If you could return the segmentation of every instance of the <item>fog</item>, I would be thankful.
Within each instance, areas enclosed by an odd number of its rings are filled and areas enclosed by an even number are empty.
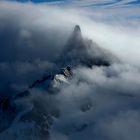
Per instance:
[[[57,94],[48,96],[47,91],[37,88],[32,90],[29,98],[23,100],[19,103],[17,102],[18,109],[22,110],[12,122],[10,127],[0,133],[0,139],[5,140],[13,139],[22,140],[36,139],[42,140],[46,139],[55,140],[86,140],[119,140],[139,140],[140,136],[139,132],[140,126],[140,121],[139,117],[140,113],[140,63],[139,65],[140,55],[139,43],[140,29],[139,22],[124,20],[125,14],[117,20],[111,17],[108,21],[103,18],[108,15],[108,10],[106,13],[97,10],[91,18],[92,11],[87,12],[87,11],[80,9],[52,6],[53,5],[27,3],[7,2],[2,1],[0,4],[0,87],[0,96],[12,97],[14,95],[18,92],[24,91],[32,82],[46,74],[54,72],[55,70],[59,68],[59,61],[63,61],[59,57],[63,52],[63,50],[73,31],[75,25],[79,25],[81,28],[82,34],[85,39],[90,39],[106,51],[109,51],[108,55],[112,55],[120,61],[115,61],[109,66],[98,66],[94,65],[90,68],[83,65],[76,66],[73,70],[73,76],[69,81],[70,84],[61,86]],[[36,136],[36,126],[34,116],[32,116],[31,121],[23,122],[20,119],[22,115],[27,113],[33,109],[35,107],[37,114],[42,113],[50,112],[54,109],[59,110],[59,117],[53,116],[53,122],[49,130],[50,137]],[[24,130],[29,130],[28,135]],[[116,14],[115,9],[113,11],[115,16]],[[92,50],[94,53],[94,44]],[[3,122],[5,121],[1,118],[0,118]]]

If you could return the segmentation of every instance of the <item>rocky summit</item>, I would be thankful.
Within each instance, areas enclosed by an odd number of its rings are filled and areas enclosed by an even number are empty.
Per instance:
[[[82,32],[79,25],[76,25],[69,39],[65,45],[61,53],[56,62],[58,68],[52,73],[48,75],[45,75],[39,79],[32,82],[28,87],[28,88],[21,92],[17,92],[11,99],[5,97],[0,99],[0,115],[4,118],[4,122],[0,124],[0,132],[8,131],[7,133],[11,133],[8,130],[12,128],[12,124],[18,122],[23,123],[27,122],[30,123],[34,122],[38,135],[42,140],[44,140],[49,137],[49,130],[51,127],[54,118],[59,118],[60,113],[59,108],[57,105],[57,99],[55,99],[55,95],[59,93],[59,90],[71,84],[71,80],[72,80],[74,76],[73,74],[73,70],[78,67],[86,67],[91,68],[95,66],[100,66],[107,67],[112,64],[113,59],[116,59],[112,54],[101,48],[95,43],[93,41],[83,37]],[[79,104],[79,110],[85,112],[91,109],[93,105],[90,99],[84,99],[82,103]],[[76,125],[69,131],[67,129],[66,133],[73,133],[70,131],[81,131],[85,129],[89,124],[85,123],[84,124]],[[28,131],[36,131],[31,128],[31,130],[24,130],[26,134]],[[16,136],[16,132],[14,132]]]

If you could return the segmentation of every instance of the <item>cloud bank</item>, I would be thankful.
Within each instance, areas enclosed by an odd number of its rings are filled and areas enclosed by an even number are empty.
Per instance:
[[[130,139],[139,140],[140,136],[138,131],[140,127],[139,111],[140,107],[140,93],[140,73],[139,56],[140,52],[139,47],[139,41],[140,29],[136,22],[136,29],[130,24],[121,21],[116,24],[116,21],[107,22],[101,18],[105,16],[99,12],[101,20],[97,20],[95,16],[91,18],[91,14],[87,15],[85,11],[78,11],[74,9],[69,9],[54,7],[43,5],[36,5],[29,3],[22,4],[14,2],[0,2],[0,80],[0,94],[1,96],[11,97],[18,92],[24,90],[35,80],[43,75],[52,73],[59,68],[57,59],[63,52],[63,50],[73,31],[74,25],[79,24],[81,27],[84,38],[90,38],[102,48],[111,52],[119,59],[119,62],[115,61],[109,66],[98,66],[94,65],[90,67],[79,65],[73,69],[73,76],[69,81],[70,84],[61,86],[57,93],[52,95],[43,89],[38,88],[31,90],[31,96],[16,102],[17,107],[16,112],[16,116],[8,113],[10,112],[4,114],[6,119],[0,118],[4,121],[0,128],[0,139],[8,140],[9,138],[14,140],[16,135],[16,139],[21,140],[38,139],[42,140],[47,139],[56,140],[75,140],[79,139],[98,140],[118,140],[128,140]],[[77,59],[71,51],[71,56]],[[90,49],[94,52],[94,47]],[[8,121],[11,121],[10,125],[8,125]]]

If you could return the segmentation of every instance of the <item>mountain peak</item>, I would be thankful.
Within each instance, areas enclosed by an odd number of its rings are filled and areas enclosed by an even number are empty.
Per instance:
[[[75,25],[73,32],[73,33],[72,37],[75,38],[79,38],[80,36],[80,39],[82,35],[81,34],[81,29],[79,25]]]
[[[81,33],[81,29],[79,25],[76,25],[74,28],[74,33]]]

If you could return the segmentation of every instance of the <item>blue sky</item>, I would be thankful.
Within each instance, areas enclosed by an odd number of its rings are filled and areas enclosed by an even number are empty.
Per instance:
[[[140,4],[140,0],[13,0],[13,1],[28,2],[30,1],[34,3],[41,3],[43,2],[48,3],[46,2],[50,3],[54,3],[58,2],[59,3],[63,3],[68,4],[73,3],[81,5],[82,4],[94,6],[95,5],[100,6],[98,5],[103,5],[118,4],[123,4],[127,5],[125,4],[131,5],[129,4],[134,5],[138,5]]]

